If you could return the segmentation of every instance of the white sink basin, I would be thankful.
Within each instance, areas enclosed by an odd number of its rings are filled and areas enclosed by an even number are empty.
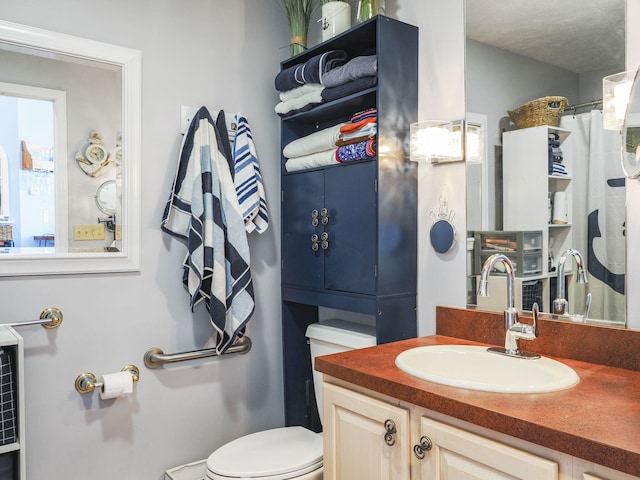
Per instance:
[[[547,358],[529,359],[515,358],[487,352],[487,347],[462,345],[435,345],[409,349],[397,355],[395,363],[401,370],[413,376],[433,382],[462,388],[492,392],[519,393],[533,393],[557,391],[573,387],[580,379],[573,369],[563,363]]]

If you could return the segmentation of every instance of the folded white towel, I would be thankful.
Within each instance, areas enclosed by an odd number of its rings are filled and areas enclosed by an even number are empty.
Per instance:
[[[336,141],[340,135],[340,127],[346,124],[342,123],[337,125],[320,130],[306,136],[294,140],[285,146],[283,150],[283,155],[287,158],[299,157],[336,148]]]
[[[308,83],[294,89],[279,93],[279,97],[282,102],[286,102],[313,92],[318,92],[322,90],[324,86],[318,83]]]
[[[285,167],[288,172],[297,171],[309,168],[331,165],[337,163],[336,156],[336,149],[332,149],[304,156],[291,158],[285,163]]]
[[[312,90],[300,96],[277,104],[275,108],[275,112],[280,115],[284,115],[292,111],[299,110],[308,105],[313,105],[322,103],[322,94],[321,96],[322,89],[320,90]]]

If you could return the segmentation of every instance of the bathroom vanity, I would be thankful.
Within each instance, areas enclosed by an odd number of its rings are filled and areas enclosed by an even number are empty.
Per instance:
[[[397,342],[316,359],[315,368],[324,374],[324,407],[325,479],[364,478],[418,479],[423,478],[477,478],[580,479],[629,480],[640,475],[640,332],[549,320],[540,320],[540,338],[520,346],[527,350],[558,359],[575,370],[581,381],[570,389],[547,393],[529,394],[494,393],[457,388],[421,380],[400,370],[394,363],[398,354],[413,347],[447,344],[500,344],[504,339],[502,314],[438,307],[436,335]]]

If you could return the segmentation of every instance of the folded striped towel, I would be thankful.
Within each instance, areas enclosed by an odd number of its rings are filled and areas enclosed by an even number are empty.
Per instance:
[[[269,222],[265,192],[255,147],[248,121],[242,114],[236,114],[233,119],[237,126],[233,145],[234,183],[241,212],[244,219],[246,231],[250,233],[254,230],[262,234],[268,228]]]
[[[308,83],[322,83],[323,74],[341,65],[346,61],[347,55],[345,51],[341,50],[331,50],[315,56],[305,62],[288,68],[278,73],[275,78],[275,89],[280,92],[284,92]]]
[[[358,121],[350,123],[345,124],[339,131],[343,134],[348,134],[360,131],[369,124],[377,124],[377,117],[368,117]]]
[[[357,112],[353,114],[351,119],[351,123],[356,123],[361,121],[362,120],[373,117],[376,118],[377,116],[377,109],[375,108],[371,108],[366,110]]]
[[[360,128],[354,131],[345,133],[341,131],[340,135],[339,140],[348,143],[355,143],[352,141],[356,138],[362,140],[361,136],[362,137],[369,137],[373,136],[377,134],[377,123],[374,121],[364,125]]]
[[[165,209],[161,226],[162,230],[186,242],[188,249],[183,265],[183,282],[190,295],[192,312],[198,303],[204,300],[213,326],[217,332],[215,350],[220,354],[233,344],[235,339],[244,335],[246,324],[251,318],[255,307],[247,237],[230,170],[220,142],[227,141],[217,131],[214,121],[206,108],[202,107],[195,115],[183,140],[177,172],[171,194]]]

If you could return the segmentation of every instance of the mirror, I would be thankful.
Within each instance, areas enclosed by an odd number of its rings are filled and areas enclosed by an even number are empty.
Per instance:
[[[63,191],[68,182],[66,168],[55,170],[56,162],[60,168],[64,162],[55,160],[67,157],[66,130],[66,91],[12,83],[0,82],[0,145],[5,158],[3,171],[6,182],[4,193],[6,198],[2,221],[7,232],[2,255],[13,255],[29,252],[53,252],[55,240],[66,244],[65,234],[67,225],[67,195],[56,195],[56,191]],[[0,58],[5,58],[1,50]]]
[[[136,50],[8,22],[0,21],[0,105],[2,129],[0,135],[0,275],[23,275],[137,271],[140,263],[140,193],[141,131],[141,53]]]
[[[638,79],[638,72],[636,74],[630,94],[623,130],[623,144],[624,148],[623,155],[623,168],[626,176],[631,179],[636,179],[640,174],[640,82]]]
[[[569,314],[562,317],[574,321],[582,321],[589,293],[591,300],[589,321],[620,325],[626,322],[624,286],[625,270],[625,190],[620,158],[621,132],[603,130],[602,125],[602,78],[625,70],[625,0],[510,2],[475,0],[466,2],[466,98],[469,123],[481,125],[482,160],[467,161],[467,203],[473,207],[467,209],[468,252],[467,303],[482,309],[503,310],[506,304],[506,279],[499,274],[492,274],[491,297],[476,297],[475,288],[480,263],[493,251],[505,251],[520,263],[522,276],[516,278],[516,306],[529,311],[534,300],[549,314],[558,291],[558,262],[562,253],[571,248],[579,250],[587,265],[589,284],[577,284],[576,264],[571,256],[565,262],[564,289],[569,299]],[[507,113],[533,100],[550,96],[561,96],[569,100],[556,128],[545,130],[541,140],[517,127]],[[529,172],[536,149],[543,172],[555,155],[554,167],[565,169],[566,176],[552,174],[538,182]],[[515,194],[513,190],[518,175],[527,175]],[[557,135],[557,145],[546,143],[550,134]],[[555,216],[564,209],[562,218]]]
[[[96,203],[99,209],[104,213],[110,215],[115,215],[117,207],[117,197],[116,184],[115,180],[109,180],[100,185],[96,193]]]

